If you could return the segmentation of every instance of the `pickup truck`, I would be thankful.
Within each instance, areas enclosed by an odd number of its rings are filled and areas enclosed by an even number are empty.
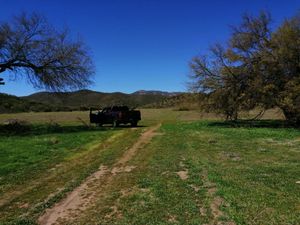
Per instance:
[[[106,107],[101,110],[97,110],[97,112],[92,112],[94,111],[91,107],[90,112],[90,123],[94,123],[100,126],[104,124],[111,124],[115,127],[119,126],[121,124],[129,124],[133,127],[137,126],[138,121],[142,120],[141,119],[141,114],[139,110],[131,110],[126,106],[113,106],[111,107]]]

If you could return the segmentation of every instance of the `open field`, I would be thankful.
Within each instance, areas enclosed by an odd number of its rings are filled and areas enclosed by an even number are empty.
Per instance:
[[[105,224],[220,224],[228,225],[241,224],[289,224],[298,225],[300,221],[300,133],[297,129],[281,127],[281,123],[277,121],[267,121],[233,124],[221,122],[213,115],[206,115],[191,111],[175,111],[168,109],[148,109],[142,111],[143,119],[139,128],[123,128],[113,129],[109,127],[98,128],[85,126],[82,121],[87,121],[88,117],[87,112],[57,113],[34,113],[6,114],[0,115],[0,123],[11,117],[28,121],[33,124],[22,134],[0,132],[0,224],[35,224],[38,220],[40,224]],[[265,118],[274,116],[275,112],[270,112]]]
[[[36,124],[53,123],[57,123],[65,125],[83,125],[82,121],[88,124],[89,120],[89,111],[74,111],[72,112],[37,112],[27,113],[5,114],[0,114],[0,124],[10,119],[24,120],[30,123]],[[201,119],[202,115],[194,111],[185,111],[181,112],[170,109],[142,109],[142,125],[148,124],[152,124],[161,121],[191,120],[196,120]],[[210,118],[215,118],[215,116],[211,114]]]
[[[9,119],[14,119],[23,120],[27,121],[31,123],[49,123],[54,122],[62,124],[82,124],[81,120],[88,123],[89,119],[89,112],[85,111],[74,111],[72,112],[37,112],[27,113],[5,114],[0,114],[0,125],[4,122]],[[179,111],[171,109],[141,109],[142,115],[142,123],[150,124],[159,121],[170,121],[183,120],[187,121],[203,119],[220,119],[220,117],[214,114],[210,113],[200,113],[193,111]],[[262,119],[282,119],[284,118],[281,112],[277,109],[267,110]],[[252,111],[249,113],[244,113],[244,118],[250,118],[256,115],[257,111]]]

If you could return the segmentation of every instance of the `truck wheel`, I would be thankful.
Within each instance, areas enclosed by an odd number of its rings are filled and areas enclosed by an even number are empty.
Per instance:
[[[114,120],[113,123],[113,127],[118,127],[119,126],[119,122],[116,120]]]
[[[131,126],[134,127],[138,126],[137,125],[137,121],[133,121],[132,123],[131,121]]]

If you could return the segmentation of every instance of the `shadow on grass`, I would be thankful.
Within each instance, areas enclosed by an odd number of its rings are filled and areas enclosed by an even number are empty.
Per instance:
[[[0,125],[0,136],[32,136],[49,134],[60,133],[73,133],[78,132],[101,131],[116,130],[132,128],[131,126],[122,125],[117,127],[116,128],[108,125],[106,126],[96,126],[90,125],[92,126],[80,125],[70,125],[48,124],[41,124],[37,125],[27,124],[23,125],[19,124],[16,124],[12,125]],[[136,128],[146,127],[144,126],[138,126]]]
[[[234,128],[294,128],[299,129],[299,126],[295,126],[295,125],[284,120],[240,120],[236,121],[230,121],[216,122],[212,122],[207,125],[217,127]]]

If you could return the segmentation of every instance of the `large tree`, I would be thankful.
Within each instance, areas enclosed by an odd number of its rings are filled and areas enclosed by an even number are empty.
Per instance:
[[[286,118],[290,121],[300,125],[300,13],[292,18],[284,21],[282,25],[273,33],[271,41],[272,47],[272,56],[267,61],[270,71],[268,74],[269,79],[272,79],[271,85],[272,83],[276,98],[274,98],[275,105],[281,108]]]
[[[76,89],[85,87],[91,83],[91,76],[94,72],[94,67],[88,50],[84,43],[80,40],[73,40],[66,29],[59,31],[51,26],[44,17],[36,13],[29,14],[23,13],[13,18],[11,22],[4,22],[0,24],[0,73],[8,71],[17,76],[25,76],[27,80],[37,88],[44,88],[57,91],[58,90]]]
[[[192,85],[202,91],[205,90],[208,94],[208,108],[218,112],[223,112],[229,119],[237,119],[239,110],[251,109],[258,107],[265,109],[276,107],[281,108],[287,120],[296,124],[300,124],[300,16],[298,15],[285,21],[274,31],[271,28],[271,23],[270,14],[263,12],[256,17],[245,15],[240,26],[233,27],[231,37],[226,45],[217,45],[211,49],[209,56],[199,56],[194,58],[191,64],[192,72]]]

